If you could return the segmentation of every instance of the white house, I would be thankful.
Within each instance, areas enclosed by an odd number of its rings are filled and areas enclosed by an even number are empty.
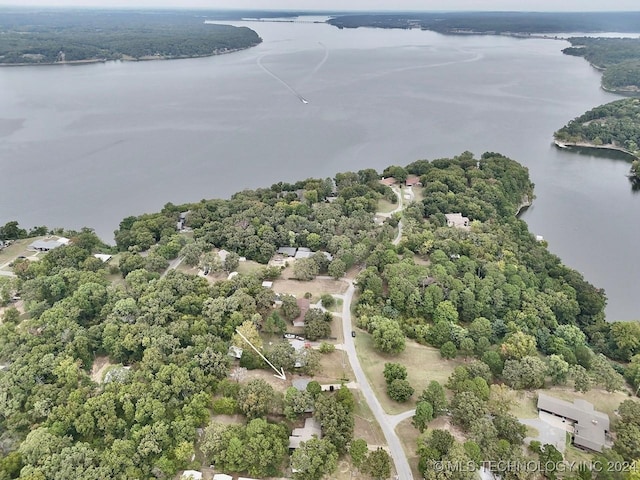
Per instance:
[[[56,248],[66,245],[70,243],[70,239],[63,237],[59,237],[56,239],[52,238],[48,238],[34,241],[28,246],[28,250],[35,251],[43,252],[47,252]]]

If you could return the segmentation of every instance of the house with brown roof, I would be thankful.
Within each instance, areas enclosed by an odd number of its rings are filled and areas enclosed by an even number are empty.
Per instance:
[[[405,185],[408,187],[417,186],[422,186],[422,184],[420,180],[420,177],[416,175],[408,175],[405,181]]]
[[[388,177],[381,179],[379,182],[384,185],[388,186],[392,186],[399,182],[393,177]]]
[[[304,318],[306,313],[310,307],[310,300],[305,298],[296,298],[296,302],[300,310],[300,315],[293,320],[293,325],[296,327],[304,327]]]

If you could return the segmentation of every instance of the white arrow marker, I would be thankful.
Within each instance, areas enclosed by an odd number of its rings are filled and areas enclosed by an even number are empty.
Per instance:
[[[236,327],[236,333],[241,336],[241,337],[265,362],[277,373],[273,376],[282,380],[286,380],[286,376],[283,367],[279,370],[259,351]]]

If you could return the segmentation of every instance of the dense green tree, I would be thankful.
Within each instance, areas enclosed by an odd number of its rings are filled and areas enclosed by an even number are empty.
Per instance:
[[[546,466],[543,473],[546,478],[553,479],[557,478],[556,473],[557,468],[563,460],[563,454],[557,450],[556,447],[550,444],[546,444],[542,446],[539,456],[540,464]]]
[[[442,357],[443,358],[448,359],[452,359],[456,357],[457,353],[457,349],[454,343],[450,341],[449,341],[445,343],[440,347],[440,353]]]
[[[280,335],[284,333],[287,329],[287,325],[279,314],[274,310],[267,318],[264,323],[262,331],[269,334]]]
[[[429,402],[425,401],[419,401],[416,406],[416,411],[411,424],[421,432],[425,430],[427,425],[433,418],[433,406]]]
[[[547,368],[544,362],[537,357],[527,356],[519,360],[507,360],[502,373],[505,383],[515,389],[530,389],[541,388],[544,384]]]
[[[379,350],[385,353],[397,354],[405,350],[405,337],[400,326],[397,321],[382,317],[376,317],[373,321],[374,328],[373,335],[374,346]]]
[[[297,304],[296,298],[290,295],[284,295],[281,297],[282,305],[281,311],[285,319],[291,321],[299,316],[301,312],[299,307]]]
[[[338,452],[345,452],[347,447],[353,436],[354,422],[353,414],[348,407],[337,399],[335,395],[325,396],[321,395],[316,398],[314,417],[315,416],[321,425],[324,438],[333,444]]]
[[[318,265],[314,259],[310,258],[302,258],[295,261],[293,268],[293,274],[295,279],[299,280],[308,281],[313,279],[319,272]]]
[[[306,442],[302,442],[299,448],[294,451],[291,457],[291,465],[294,472],[292,477],[296,480],[319,480],[324,476],[333,473],[337,467],[338,454],[333,444],[326,439],[319,440],[314,438]]]
[[[632,400],[625,400],[620,405],[618,409],[620,420],[617,425],[616,439],[614,443],[614,449],[628,461],[632,461],[636,459],[640,458],[640,402]]]
[[[263,417],[273,409],[273,403],[275,399],[275,393],[272,387],[262,379],[255,379],[242,386],[238,395],[238,407],[242,413],[250,419]]]
[[[379,447],[374,451],[370,452],[364,465],[364,471],[370,475],[372,479],[379,480],[387,479],[390,475],[391,471],[391,460],[389,455],[385,450]]]
[[[553,384],[562,384],[566,383],[569,373],[570,367],[568,363],[560,356],[555,354],[548,357],[547,362],[547,375],[549,375]]]
[[[351,458],[352,463],[356,468],[360,469],[363,465],[366,460],[368,452],[369,452],[367,442],[363,439],[356,439],[351,442],[349,449],[349,454]]]
[[[473,393],[465,391],[455,395],[451,403],[451,411],[453,421],[464,428],[468,428],[475,419],[487,414],[487,403]]]
[[[395,379],[387,384],[387,393],[389,397],[398,402],[402,403],[408,401],[413,394],[415,390],[407,380],[403,379]]]
[[[277,368],[282,368],[286,371],[293,371],[296,363],[296,350],[289,342],[285,341],[283,342],[279,342],[269,348],[265,355],[270,362]]]
[[[390,384],[392,381],[397,379],[404,380],[407,378],[407,370],[405,366],[401,364],[397,363],[385,363],[384,368],[383,374],[385,378],[387,384]]]
[[[432,406],[434,418],[446,413],[448,408],[448,403],[445,391],[441,384],[433,379],[420,396],[420,401],[428,402]]]

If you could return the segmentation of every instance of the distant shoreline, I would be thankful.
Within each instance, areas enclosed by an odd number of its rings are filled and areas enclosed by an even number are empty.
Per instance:
[[[174,60],[204,58],[232,53],[248,49],[256,46],[255,44],[247,47],[242,47],[218,51],[217,50],[210,54],[182,56],[147,56],[138,58],[125,56],[118,59],[88,59],[57,62],[40,62],[8,63],[0,63],[0,67],[13,67],[36,66],[49,66],[80,65],[101,63],[114,62],[140,62],[166,60]]]

